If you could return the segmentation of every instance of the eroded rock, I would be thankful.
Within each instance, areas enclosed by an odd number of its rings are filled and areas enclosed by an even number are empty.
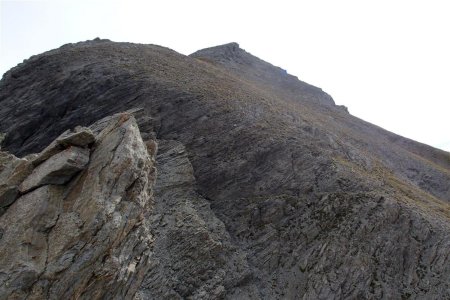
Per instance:
[[[18,187],[25,178],[31,173],[32,169],[32,165],[28,160],[24,159],[20,159],[11,154],[4,152],[0,152],[0,216],[4,210],[15,201],[19,193]]]
[[[78,126],[72,131],[67,131],[60,136],[56,140],[57,143],[64,146],[72,146],[85,147],[95,142],[95,137],[91,130],[90,129],[85,127]]]
[[[85,127],[78,126],[73,130],[68,130],[64,132],[54,141],[43,150],[32,160],[34,165],[36,166],[70,146],[75,146],[83,148],[95,142],[95,137],[91,130]]]
[[[184,146],[179,142],[171,140],[159,141],[159,147],[157,159],[158,175],[155,186],[155,205],[153,213],[147,217],[154,236],[153,266],[145,276],[137,295],[137,299],[222,299],[228,297],[237,299],[258,293],[255,284],[245,284],[252,276],[245,253],[234,246],[225,226],[215,214],[211,208],[210,203],[195,191],[195,179],[192,166],[188,158],[188,154]]]
[[[34,188],[47,184],[59,184],[59,185],[67,183],[76,173],[84,169],[88,163],[90,151],[88,149],[76,147],[71,147],[54,155],[41,164],[36,167],[20,186],[19,190],[24,193]]]
[[[19,198],[6,212],[0,219],[0,227],[3,232],[2,238],[0,241],[0,274],[0,294],[3,299],[23,299],[27,297],[33,285],[39,278],[45,270],[46,266],[48,246],[48,232],[55,225],[62,207],[62,196],[63,188],[55,186],[44,186],[29,193]]]
[[[52,156],[36,167],[32,173],[22,184],[22,191],[26,193],[16,200],[0,218],[0,275],[0,298],[26,299],[68,299],[72,298],[93,299],[132,299],[149,267],[149,257],[152,247],[152,235],[144,219],[144,215],[150,212],[152,205],[152,187],[155,174],[152,157],[148,154],[146,145],[142,140],[135,119],[130,114],[119,114],[109,119],[104,129],[99,132],[89,162],[89,149],[72,146]],[[74,178],[74,171],[79,173]]]

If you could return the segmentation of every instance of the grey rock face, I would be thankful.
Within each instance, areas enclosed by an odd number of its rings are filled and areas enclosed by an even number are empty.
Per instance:
[[[76,147],[71,147],[56,154],[37,166],[27,178],[22,183],[19,188],[20,192],[24,193],[37,187],[48,184],[64,184],[70,180],[76,173],[84,169],[89,161],[89,149],[87,149]]]
[[[85,147],[95,142],[95,137],[90,129],[88,128],[78,126],[74,129],[73,133],[72,131],[68,131],[64,132],[61,136],[56,139],[56,142],[61,145],[65,146],[69,146],[71,145],[81,147]]]
[[[354,194],[334,193],[311,199],[282,195],[275,197],[263,197],[255,199],[243,199],[238,203],[229,203],[218,216],[222,219],[227,216],[224,223],[240,249],[246,249],[246,257],[261,299],[401,299],[407,297],[414,299],[446,299],[449,295],[449,285],[447,277],[450,272],[449,258],[447,257],[449,241],[448,224],[437,222],[424,212],[415,211],[406,205],[399,202],[395,195],[384,197],[371,193],[362,193]],[[441,262],[435,265],[436,260]]]
[[[35,168],[25,181],[25,187],[44,185],[30,192],[23,188],[24,194],[13,203],[0,218],[1,237],[0,242],[0,294],[2,299],[68,299],[72,298],[93,299],[105,298],[112,299],[130,299],[135,294],[148,268],[148,260],[153,238],[142,217],[152,208],[152,188],[154,177],[153,160],[148,154],[134,118],[127,113],[112,117],[97,137],[97,142],[90,148],[71,147],[52,156]],[[74,166],[79,171],[83,165],[84,170],[67,182],[49,178],[64,169],[64,177],[69,169],[74,170]],[[88,155],[91,150],[91,158],[87,167]]]
[[[235,247],[223,223],[215,215],[210,207],[210,203],[195,191],[195,179],[192,166],[189,161],[185,147],[177,141],[160,141],[157,162],[158,175],[155,186],[155,206],[153,214],[148,218],[154,238],[154,251],[152,257],[152,267],[146,275],[137,295],[138,299],[220,299],[226,297],[240,296],[253,297],[258,293],[255,285],[246,283],[251,274],[244,251]]]
[[[2,275],[0,279],[0,293],[4,299],[24,298],[29,296],[34,284],[38,281],[40,276],[45,272],[48,253],[48,232],[56,223],[63,204],[61,198],[62,188],[55,186],[44,186],[19,198],[6,212],[0,219],[0,224],[3,234],[0,245],[0,269]]]
[[[64,132],[54,141],[43,150],[32,160],[34,165],[38,165],[52,156],[60,152],[66,148],[70,146],[75,146],[83,148],[95,142],[95,137],[92,132],[89,128],[81,127],[77,126],[74,131],[68,130]]]
[[[30,174],[32,170],[32,166],[30,162],[26,159],[19,159],[13,155],[5,152],[0,152],[0,216],[4,211],[5,209],[15,201],[18,195],[19,191],[19,186],[24,179]]]

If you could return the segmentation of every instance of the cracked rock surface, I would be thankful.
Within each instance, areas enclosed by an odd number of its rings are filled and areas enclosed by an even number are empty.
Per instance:
[[[52,156],[35,168],[32,172],[22,183],[19,188],[21,193],[25,193],[36,187],[49,184],[63,184],[67,182],[77,173],[85,168],[89,161],[89,149],[86,149],[73,146]]]
[[[131,298],[137,290],[148,268],[148,257],[153,239],[143,219],[144,214],[152,207],[153,158],[148,155],[147,148],[141,138],[138,127],[133,117],[127,113],[111,117],[96,137],[96,141],[89,149],[72,146],[50,157],[35,168],[24,182],[37,182],[42,186],[29,192],[24,187],[23,192],[7,209],[0,219],[1,240],[0,245],[0,293],[2,299],[68,299]],[[65,180],[46,180],[50,175]],[[44,172],[50,167],[53,172]],[[66,177],[76,172],[75,177]]]

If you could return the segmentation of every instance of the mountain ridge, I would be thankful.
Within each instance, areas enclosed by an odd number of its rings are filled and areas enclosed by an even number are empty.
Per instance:
[[[283,73],[280,69],[253,56],[233,43],[206,49],[184,56],[164,47],[97,40],[68,45],[34,57],[8,72],[0,82],[0,132],[7,134],[1,148],[20,156],[40,151],[63,131],[79,125],[87,126],[106,116],[139,107],[136,119],[143,140],[155,140],[164,149],[156,160],[167,173],[178,164],[187,166],[189,182],[163,190],[153,200],[162,212],[169,209],[164,203],[171,203],[172,215],[199,215],[214,233],[209,241],[218,241],[228,245],[217,249],[218,254],[205,261],[205,269],[196,269],[187,257],[198,254],[194,248],[169,250],[163,265],[143,287],[142,295],[151,300],[152,291],[159,295],[201,298],[202,272],[209,270],[233,270],[229,278],[220,276],[224,280],[215,297],[272,298],[356,298],[447,297],[450,271],[446,251],[449,244],[450,210],[450,154],[396,135],[353,116],[335,104],[331,97],[321,90]],[[158,274],[174,274],[181,280],[158,290]],[[181,228],[178,237],[189,244],[189,237],[196,230],[180,219]],[[192,212],[175,194],[183,192],[194,203],[204,203]],[[184,156],[170,167],[162,165],[168,159],[167,152]],[[192,287],[184,269],[171,269],[180,265],[194,272]],[[208,296],[219,286],[208,278]],[[166,233],[156,237],[164,250]],[[157,232],[169,232],[158,225],[154,225]],[[235,267],[227,265],[227,261],[235,262]],[[221,268],[211,267],[218,262]]]

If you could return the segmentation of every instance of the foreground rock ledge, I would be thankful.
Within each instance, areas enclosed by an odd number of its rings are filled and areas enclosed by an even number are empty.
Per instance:
[[[31,172],[27,178],[21,195],[8,207],[0,218],[0,299],[117,299],[132,298],[148,268],[147,255],[152,243],[152,237],[142,220],[144,213],[150,209],[154,176],[153,158],[149,156],[135,120],[131,115],[125,113],[116,115],[94,126],[98,133],[94,144],[88,134],[88,143],[77,144],[88,148],[77,148],[69,144],[62,144],[66,149],[61,148],[43,156],[45,160]]]

